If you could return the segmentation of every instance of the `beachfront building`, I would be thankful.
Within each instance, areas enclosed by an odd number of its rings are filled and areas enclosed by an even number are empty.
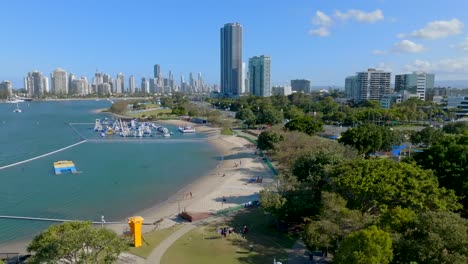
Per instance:
[[[40,72],[36,70],[33,71],[28,73],[28,74],[24,79],[24,87],[26,90],[29,96],[34,97],[40,97],[44,95],[44,93],[49,91],[48,86],[48,78],[43,76],[41,72]]]
[[[116,82],[115,89],[116,94],[120,94],[124,92],[125,91],[125,87],[124,82],[125,84],[125,79],[123,73],[118,73],[116,78]]]
[[[56,95],[67,95],[68,93],[68,85],[67,72],[60,68],[55,69],[51,74],[51,85],[52,93]]]
[[[11,82],[7,80],[4,80],[4,81],[0,83],[0,96],[11,97],[13,93],[12,92],[13,86]]]
[[[249,86],[250,94],[257,96],[267,97],[271,96],[271,86],[270,82],[271,72],[271,57],[262,55],[263,56],[256,56],[249,59]]]
[[[224,25],[220,30],[221,40],[220,46],[221,54],[221,92],[224,97],[236,97],[240,95],[242,91],[242,26],[238,23],[229,23]]]
[[[132,74],[129,78],[129,92],[130,94],[134,94],[136,89],[135,79],[133,75]]]

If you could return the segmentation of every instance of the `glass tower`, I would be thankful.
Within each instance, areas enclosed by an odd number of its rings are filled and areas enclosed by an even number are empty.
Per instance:
[[[221,50],[221,79],[220,77],[221,85],[221,93],[226,97],[236,97],[241,93],[242,85],[242,26],[238,23],[228,23],[220,30]]]

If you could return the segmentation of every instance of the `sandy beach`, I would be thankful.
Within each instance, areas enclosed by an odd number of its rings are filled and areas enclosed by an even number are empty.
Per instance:
[[[258,199],[259,191],[272,181],[273,177],[273,173],[269,170],[258,155],[255,155],[256,147],[249,142],[241,137],[220,135],[219,128],[215,128],[189,123],[195,128],[197,133],[204,133],[208,134],[207,142],[211,144],[217,149],[220,154],[220,161],[215,169],[191,183],[172,195],[165,201],[143,211],[135,214],[141,216],[145,219],[144,223],[153,223],[163,218],[171,219],[180,221],[177,217],[178,213],[184,210],[191,212],[208,212],[212,213],[217,211]],[[0,246],[0,252],[14,252],[25,254],[27,245],[30,241],[20,241]],[[106,227],[111,229],[120,234],[128,230],[128,224],[106,225]],[[166,120],[159,122],[174,125],[183,125],[189,122],[178,120]],[[155,225],[144,225],[144,233],[154,229]],[[258,177],[263,178],[263,183],[251,182]],[[121,219],[125,223],[127,219]]]

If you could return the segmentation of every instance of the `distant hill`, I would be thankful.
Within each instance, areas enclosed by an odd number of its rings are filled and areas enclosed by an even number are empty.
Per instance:
[[[442,80],[440,81],[435,81],[435,87],[443,87],[460,88],[468,88],[468,80]]]

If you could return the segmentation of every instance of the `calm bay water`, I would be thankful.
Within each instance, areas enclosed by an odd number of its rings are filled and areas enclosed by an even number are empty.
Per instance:
[[[174,134],[170,141],[160,138],[155,138],[150,142],[142,142],[137,139],[110,143],[103,139],[96,142],[88,142],[49,156],[10,168],[0,170],[0,215],[8,215],[100,221],[100,216],[104,215],[107,221],[119,221],[166,199],[180,189],[205,174],[216,166],[218,153],[212,146],[202,141],[176,140],[172,139],[201,139],[204,135],[198,134],[182,134],[177,132],[175,127],[167,126]],[[111,106],[108,101],[76,101],[38,102],[20,103],[21,113],[12,112],[16,105],[10,104],[0,104],[0,167],[9,164],[34,157],[79,142],[81,138],[67,123],[92,123],[97,118],[102,118],[107,115],[94,113],[93,110]],[[0,243],[29,238],[43,229],[50,223],[0,219]],[[53,162],[60,160],[73,160],[80,174],[72,174],[54,175]],[[93,130],[93,125],[73,125],[86,138],[101,139]]]

